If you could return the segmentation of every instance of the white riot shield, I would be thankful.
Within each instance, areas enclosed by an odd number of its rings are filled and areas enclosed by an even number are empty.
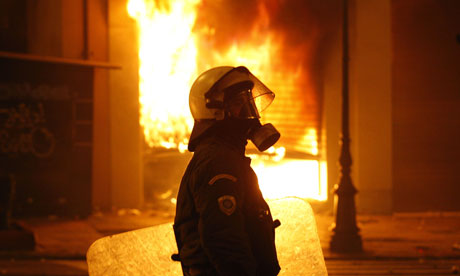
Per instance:
[[[101,238],[93,243],[87,253],[87,262],[90,276],[117,275],[155,275],[159,276],[172,275],[182,275],[180,263],[171,260],[171,255],[178,252],[173,232],[172,223],[160,225]],[[310,205],[303,200],[295,198],[287,198],[268,201],[274,219],[279,219],[282,223],[276,230],[276,244],[279,262],[281,267],[280,275],[286,276],[291,275],[327,275],[326,268],[318,236],[315,219]]]

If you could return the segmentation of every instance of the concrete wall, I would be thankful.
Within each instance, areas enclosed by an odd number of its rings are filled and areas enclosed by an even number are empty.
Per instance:
[[[122,70],[108,70],[104,68],[94,68],[94,82],[93,139],[92,204],[95,209],[109,210],[114,207],[123,207],[136,208],[141,206],[143,201],[142,158],[142,148],[143,138],[139,123],[137,42],[135,22],[127,16],[125,0],[76,0],[72,1],[54,0],[29,0],[27,4],[27,29],[28,53],[37,55],[106,62],[110,62],[122,66]]]
[[[92,187],[92,204],[94,209],[109,210],[112,204],[111,191],[111,159],[110,114],[110,95],[108,78],[110,73],[107,69],[99,68],[94,68],[94,97],[93,102],[94,106],[93,115],[93,164]],[[108,6],[106,0],[87,1],[86,9],[87,29],[86,40],[87,44],[85,53],[90,60],[105,61],[109,61],[108,44]]]
[[[135,21],[128,16],[126,8],[127,0],[111,0],[109,4],[109,55],[110,61],[121,65],[123,69],[110,71],[109,79],[110,101],[111,175],[111,191],[112,205],[116,207],[141,207],[143,200],[143,190],[142,171],[143,167],[142,154],[143,136],[139,121],[138,60],[137,31]]]
[[[352,172],[354,182],[359,192],[357,196],[357,212],[389,213],[392,209],[392,201],[391,197],[392,185],[391,97],[391,1],[373,0],[356,0],[350,2],[350,118],[352,146],[352,154],[354,161]]]
[[[400,212],[429,211],[460,211],[459,197],[460,193],[460,145],[459,141],[460,131],[460,42],[458,36],[460,32],[460,0],[392,0],[393,26],[393,65],[392,69],[393,79],[392,91],[393,119],[393,169],[394,195],[395,211]]]
[[[28,24],[27,29],[28,53],[39,55],[70,58],[77,58],[81,59],[85,57],[84,49],[85,45],[84,36],[84,0],[67,1],[55,0],[29,0],[27,3],[27,20]]]

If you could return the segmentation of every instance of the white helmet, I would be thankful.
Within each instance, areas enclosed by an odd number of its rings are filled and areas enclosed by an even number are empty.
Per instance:
[[[249,119],[260,118],[259,113],[266,109],[270,105],[276,95],[260,81],[245,67],[222,66],[213,68],[204,72],[196,79],[191,88],[189,98],[190,110],[195,121],[188,147],[190,151],[194,151],[196,144],[196,140],[200,137],[212,126],[218,121],[230,117],[242,119]]]

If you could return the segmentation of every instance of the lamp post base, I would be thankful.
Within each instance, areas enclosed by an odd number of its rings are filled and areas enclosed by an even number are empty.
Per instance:
[[[362,242],[361,237],[360,235],[356,233],[344,232],[335,232],[332,237],[330,243],[330,247],[331,251],[339,253],[358,253],[362,252]]]

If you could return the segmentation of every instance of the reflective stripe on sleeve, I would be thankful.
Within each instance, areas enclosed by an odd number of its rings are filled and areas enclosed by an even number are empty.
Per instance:
[[[207,183],[210,185],[212,185],[217,181],[221,179],[227,179],[233,181],[231,182],[236,182],[237,180],[237,178],[231,175],[227,174],[219,174],[215,176]]]

